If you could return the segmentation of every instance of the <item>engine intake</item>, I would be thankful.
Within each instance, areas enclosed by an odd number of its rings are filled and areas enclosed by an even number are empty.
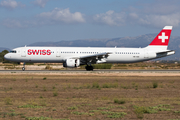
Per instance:
[[[78,59],[65,59],[67,60],[63,63],[63,67],[67,67],[72,68],[81,66],[80,65],[80,60]]]

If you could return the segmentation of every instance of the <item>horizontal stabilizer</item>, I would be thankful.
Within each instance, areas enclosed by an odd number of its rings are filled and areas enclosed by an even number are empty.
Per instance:
[[[168,50],[170,51],[165,51],[156,53],[157,57],[158,58],[167,56],[175,54],[175,51],[173,50]]]

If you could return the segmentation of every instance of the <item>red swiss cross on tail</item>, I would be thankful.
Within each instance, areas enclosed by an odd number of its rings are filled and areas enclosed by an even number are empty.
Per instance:
[[[169,41],[172,29],[172,26],[165,26],[162,30],[155,38],[149,45],[150,46],[168,46]]]

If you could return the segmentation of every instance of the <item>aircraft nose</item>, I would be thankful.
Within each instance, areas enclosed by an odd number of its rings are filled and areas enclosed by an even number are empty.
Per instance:
[[[7,61],[9,57],[9,56],[7,53],[5,56],[4,54],[4,57]]]

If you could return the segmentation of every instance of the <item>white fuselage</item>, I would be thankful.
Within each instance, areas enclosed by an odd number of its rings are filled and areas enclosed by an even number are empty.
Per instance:
[[[119,48],[93,47],[19,47],[12,50],[17,52],[13,53],[9,53],[4,57],[7,59],[16,62],[31,62],[35,63],[39,62],[48,63],[61,63],[70,58],[75,57],[87,56],[102,53],[107,52],[111,53],[105,60],[105,61],[101,63],[130,63],[135,62],[144,61],[157,58],[158,57],[156,53],[161,52],[161,49],[157,49],[139,48]]]

